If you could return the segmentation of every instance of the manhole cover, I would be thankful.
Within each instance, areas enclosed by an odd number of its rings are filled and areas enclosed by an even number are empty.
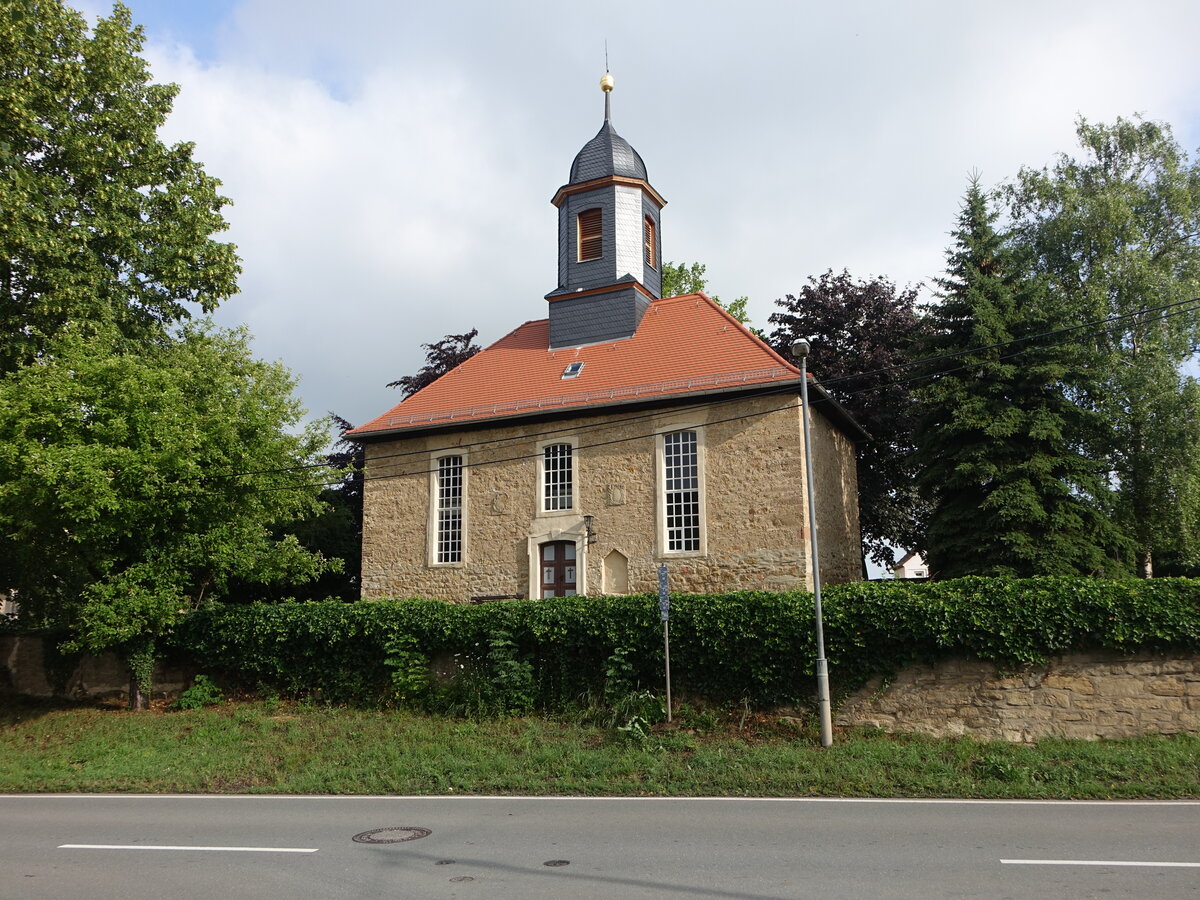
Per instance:
[[[419,827],[389,827],[371,830],[356,834],[353,838],[354,842],[373,844],[387,844],[411,841],[426,837],[432,833],[430,829]]]
[[[435,865],[449,865],[453,864],[457,861],[453,859],[443,859],[435,861]]]
[[[560,867],[569,865],[569,860],[563,860],[559,859],[557,860],[550,860],[543,863],[544,866],[551,867]]]
[[[449,879],[450,882],[460,883],[467,882],[471,882],[475,880],[472,876],[456,876]]]

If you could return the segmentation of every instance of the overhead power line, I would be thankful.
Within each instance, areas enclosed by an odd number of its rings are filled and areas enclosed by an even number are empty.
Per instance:
[[[957,359],[990,350],[1007,348],[1048,337],[1056,337],[1088,329],[1100,329],[1120,321],[1161,313],[1168,318],[1200,311],[1200,297],[1142,310],[1008,340],[924,358],[851,375],[839,376],[818,382],[822,386],[875,377],[904,369],[922,367],[926,370],[913,375],[844,392],[842,396],[853,396],[877,390],[941,377],[970,370],[971,365],[931,372],[926,369],[930,364]],[[642,420],[659,415],[658,410],[570,428],[559,428],[502,438],[490,438],[463,444],[430,449],[410,450],[372,457],[371,462],[415,456],[426,456],[534,439],[584,432]],[[234,478],[288,473],[328,467],[329,463],[315,463],[292,467],[204,476],[215,478]],[[730,397],[715,398],[675,407],[675,413],[731,402],[744,401],[744,394]],[[468,468],[538,458],[541,454],[536,452],[463,464]],[[579,450],[605,446],[653,437],[656,431],[580,445]],[[742,420],[798,407],[797,402],[769,410],[734,416],[706,423],[710,425]],[[343,479],[316,483],[305,483],[253,489],[257,492],[301,489],[312,486],[335,486],[343,483]],[[1058,342],[1024,347],[1002,356],[998,360],[1011,359],[1032,350],[1066,346],[1067,342]],[[365,481],[429,474],[433,469],[417,469],[410,472],[364,477]],[[760,390],[755,396],[768,397],[795,391],[794,385]],[[812,405],[816,406],[827,401],[818,398]]]

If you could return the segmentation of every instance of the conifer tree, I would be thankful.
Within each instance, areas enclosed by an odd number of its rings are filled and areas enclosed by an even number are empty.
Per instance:
[[[948,257],[947,277],[939,280],[939,302],[931,311],[925,357],[970,352],[930,363],[935,376],[920,393],[922,410],[915,434],[920,485],[934,503],[926,541],[931,571],[941,579],[971,574],[1035,575],[1096,573],[1113,569],[1111,552],[1120,537],[1100,508],[1106,494],[1097,466],[1083,452],[1084,441],[1097,425],[1088,412],[1070,401],[1063,386],[1073,380],[1077,352],[1059,338],[1036,338],[1056,325],[1036,282],[1020,276],[1018,261],[1006,249],[978,179],[971,180]]]

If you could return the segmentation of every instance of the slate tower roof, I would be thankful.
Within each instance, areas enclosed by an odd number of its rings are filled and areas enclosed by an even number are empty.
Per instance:
[[[571,166],[569,184],[573,185],[607,176],[616,175],[648,181],[647,171],[644,162],[634,148],[615,131],[608,117],[599,131],[578,153]]]

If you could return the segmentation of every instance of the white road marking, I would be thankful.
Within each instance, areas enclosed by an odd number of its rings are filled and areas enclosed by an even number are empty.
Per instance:
[[[1000,859],[1001,864],[1029,865],[1080,866],[1127,867],[1175,867],[1200,868],[1200,862],[1142,861],[1096,860],[1004,859]]]
[[[516,801],[539,801],[609,803],[649,803],[672,804],[695,802],[723,803],[868,804],[900,805],[1046,806],[1123,808],[1128,807],[1200,807],[1200,800],[1081,800],[949,798],[793,797],[647,797],[617,796],[595,797],[563,795],[352,795],[251,794],[62,794],[0,794],[0,800],[184,800],[248,802],[253,801],[310,801],[339,802],[369,800],[396,801],[447,801],[458,802],[481,801],[511,802]]]
[[[92,844],[62,844],[57,849],[135,850],[179,851],[240,852],[310,853],[317,852],[317,848],[290,848],[268,847],[222,846],[153,845],[114,845]]]

